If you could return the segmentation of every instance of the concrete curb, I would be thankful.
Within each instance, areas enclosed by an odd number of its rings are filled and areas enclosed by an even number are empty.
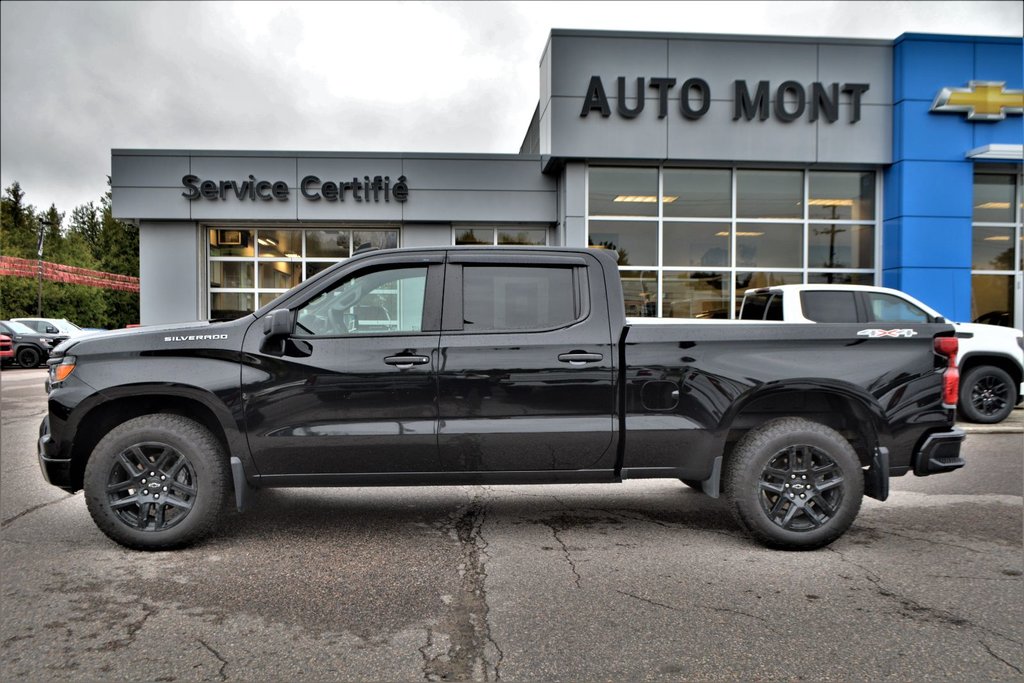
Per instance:
[[[1019,406],[1014,409],[1009,417],[1001,423],[993,424],[978,424],[966,422],[958,422],[957,426],[964,430],[968,434],[974,433],[995,434],[1020,434],[1024,433],[1024,406]]]

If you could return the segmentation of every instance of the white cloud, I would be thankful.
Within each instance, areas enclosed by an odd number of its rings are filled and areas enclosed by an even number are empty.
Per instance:
[[[36,3],[4,1],[0,6],[0,181],[4,187],[18,179],[31,202],[43,209],[54,201],[62,212],[102,196],[112,148],[261,149],[479,152],[517,152],[538,97],[538,64],[550,28],[894,38],[905,31],[1019,36],[1023,10],[1020,2],[626,2],[420,3],[416,2],[288,3]]]

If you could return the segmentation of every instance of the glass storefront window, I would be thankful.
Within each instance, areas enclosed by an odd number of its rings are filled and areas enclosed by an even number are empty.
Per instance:
[[[215,292],[211,294],[210,315],[210,320],[234,320],[248,314],[255,310],[253,306],[254,296],[250,293]]]
[[[801,224],[755,223],[739,223],[736,232],[736,266],[760,268],[800,268],[803,264],[803,230]]]
[[[663,216],[668,217],[687,217],[702,218],[729,217],[732,211],[731,200],[731,172],[727,169],[665,169],[663,180]]]
[[[398,230],[392,230],[384,231],[380,230],[372,231],[354,231],[352,245],[353,253],[360,249],[388,249],[397,248],[398,244]]]
[[[808,266],[818,268],[873,268],[874,264],[875,234],[873,225],[827,224],[810,224],[808,231]]]
[[[675,267],[683,266],[698,267],[726,267],[730,265],[730,237],[731,225],[726,223],[664,222],[663,249],[663,265]]]
[[[731,316],[750,280],[755,287],[776,283],[826,282],[868,284],[875,283],[877,243],[880,233],[877,221],[876,173],[872,171],[827,171],[719,168],[615,168],[603,166],[588,168],[588,246],[616,251],[623,278],[656,277],[661,294],[653,314],[649,298],[640,306],[635,295],[626,309],[664,317]],[[629,214],[612,206],[620,188],[630,187],[639,205],[659,183],[662,189],[661,213]]]
[[[455,245],[490,245],[494,244],[494,229],[457,229],[455,237]]]
[[[497,244],[502,245],[546,245],[547,229],[499,229],[497,232]]]
[[[350,250],[351,232],[346,230],[307,230],[305,234],[306,242],[306,258],[346,258],[350,256]]]
[[[1013,174],[999,174],[975,173],[974,177],[973,200],[973,222],[1014,222],[1016,211],[1014,198],[1015,190],[1015,178]]]
[[[1016,327],[1024,326],[1024,219],[1024,177],[1018,169],[980,164],[975,170],[973,187],[972,264],[972,320],[979,322]]]
[[[220,225],[207,229],[208,245],[209,317],[221,319],[235,317],[254,310],[257,303],[261,306],[276,298],[279,294],[353,254],[353,243],[382,249],[398,247],[399,230],[395,228],[382,229],[368,228],[329,228],[310,230],[281,227],[251,229]]]
[[[210,229],[209,234],[209,256],[214,257],[252,257],[255,253],[255,246],[254,231],[241,229]]]
[[[874,181],[875,175],[871,172],[809,172],[809,183],[808,215],[810,219],[851,220],[873,221],[875,216]]]
[[[658,168],[613,168],[591,167],[589,177],[589,211],[591,216],[641,216],[658,217]]]
[[[592,220],[589,225],[590,231],[590,246],[597,246],[615,251],[618,255],[618,265],[623,266],[658,266],[658,223],[653,221],[598,221]]]
[[[224,262],[212,261],[210,265],[210,288],[251,288],[253,284],[253,264],[249,262]]]
[[[453,231],[455,245],[496,245],[522,246],[547,245],[547,227],[522,227],[516,226],[486,227],[456,227]]]
[[[334,262],[316,262],[310,261],[306,263],[306,277],[307,279],[330,267],[336,263]]]
[[[258,265],[259,271],[259,286],[263,289],[290,289],[301,281],[302,264],[288,261],[264,262]]]
[[[257,235],[258,257],[263,258],[301,258],[302,248],[302,235],[300,231],[288,230],[258,230]]]
[[[972,241],[972,268],[978,270],[1014,270],[1014,226],[1000,227],[975,226],[973,230]]]
[[[663,317],[678,318],[729,318],[730,285],[728,275],[721,272],[674,272],[664,271],[662,311]]]
[[[803,171],[737,170],[736,174],[737,198],[737,216],[743,218],[803,218]]]
[[[810,284],[842,284],[865,285],[874,285],[874,275],[870,273],[828,272],[810,272],[807,276],[807,282]]]
[[[656,271],[620,271],[623,289],[625,306],[625,315],[633,317],[657,317],[657,302],[658,284]]]
[[[1007,326],[1013,326],[1013,301],[1014,277],[1010,275],[977,275],[972,275],[972,320],[975,322]]]

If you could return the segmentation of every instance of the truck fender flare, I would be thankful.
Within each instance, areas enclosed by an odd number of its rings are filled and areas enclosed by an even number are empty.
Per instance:
[[[244,473],[249,476],[258,473],[251,459],[245,434],[226,405],[208,390],[190,385],[160,383],[162,384],[132,384],[108,388],[99,392],[88,399],[88,409],[84,411],[73,426],[76,430],[78,425],[97,409],[101,409],[111,402],[124,399],[137,399],[141,397],[172,397],[190,400],[202,405],[213,415],[224,435],[229,451],[227,455],[239,458],[245,464]]]
[[[856,385],[833,380],[811,379],[797,379],[789,381],[772,382],[758,386],[737,399],[723,416],[719,424],[718,431],[721,435],[723,446],[733,425],[742,413],[755,402],[775,395],[813,392],[831,395],[860,407],[866,413],[868,430],[863,430],[869,452],[873,454],[882,441],[889,433],[885,412],[874,396]]]

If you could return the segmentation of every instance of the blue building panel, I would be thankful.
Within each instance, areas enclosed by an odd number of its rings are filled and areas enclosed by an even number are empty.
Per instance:
[[[971,264],[971,239],[970,220],[957,218],[917,217],[904,216],[900,220],[896,231],[895,240],[899,246],[900,256],[899,267],[910,268],[964,269],[970,272]]]
[[[1007,89],[1024,89],[1024,40],[1019,40],[1014,44],[995,44],[987,42],[980,42],[975,45],[975,53],[974,80],[1005,81]]]
[[[953,42],[943,36],[905,36],[898,39],[894,47],[894,103],[898,103],[906,99],[919,100],[931,102],[940,88],[951,85],[964,85],[974,77],[974,44],[967,42]]]
[[[894,116],[901,129],[900,141],[893,151],[893,159],[958,161],[963,162],[966,151],[970,149],[974,141],[972,125],[965,125],[963,115],[930,115],[931,100],[927,101],[904,101],[894,106]]]
[[[973,165],[962,161],[927,161],[907,160],[900,163],[899,183],[894,183],[896,192],[900,194],[900,213],[892,216],[931,217],[952,217],[970,219],[972,214],[973,174]]]
[[[957,322],[966,322],[971,320],[970,272],[962,269],[918,268],[902,268],[883,273],[883,284],[905,292],[925,303],[950,320]]]
[[[966,88],[971,81],[1004,81],[1008,89],[1020,89],[1024,66],[1024,39],[906,34],[894,43],[893,163],[883,174],[882,280],[884,285],[903,290],[927,303],[952,320],[969,320],[971,315],[972,216],[974,163],[967,155],[973,149],[993,144],[1024,145],[1024,121],[1020,115],[1009,114],[1003,121],[970,121],[964,112],[931,112],[931,105],[942,88]]]

